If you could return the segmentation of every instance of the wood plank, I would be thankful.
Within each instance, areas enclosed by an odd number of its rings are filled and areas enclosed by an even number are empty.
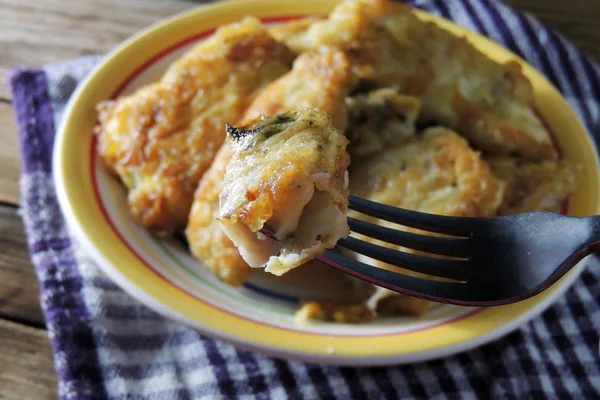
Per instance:
[[[10,100],[11,96],[11,94],[9,88],[7,84],[6,75],[8,68],[1,66],[0,67],[0,101],[5,100]]]
[[[18,64],[38,65],[76,57],[80,55],[106,52],[124,39],[140,29],[171,15],[199,4],[191,2],[154,0],[129,0],[125,2],[118,2],[114,0],[94,0],[82,2],[74,2],[70,0],[0,0],[0,50],[0,65],[5,67]]]
[[[0,399],[12,400],[35,399],[57,399],[57,380],[53,366],[50,347],[46,331],[27,327],[8,321],[0,320],[0,369]]]
[[[11,104],[0,102],[0,197],[0,202],[15,204],[19,204],[19,190],[18,183],[20,167],[16,124]]]
[[[0,254],[0,317],[17,320],[40,326],[44,326],[44,318],[39,303],[39,287],[28,251],[22,222],[16,208],[0,205]]]
[[[69,0],[46,0],[42,2],[35,0],[0,0],[0,93],[0,99],[10,99],[10,92],[4,78],[7,68],[17,65],[40,65],[74,58],[84,55],[105,53],[122,41],[136,32],[162,19],[187,9],[209,2],[201,1],[130,0],[122,3],[114,0],[92,0],[84,2],[73,2]]]

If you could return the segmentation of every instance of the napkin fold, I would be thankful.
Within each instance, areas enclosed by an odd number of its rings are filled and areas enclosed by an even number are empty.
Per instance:
[[[444,359],[411,365],[380,368],[339,368],[273,359],[204,337],[195,331],[163,318],[134,300],[103,275],[69,232],[58,205],[53,185],[51,156],[55,131],[67,101],[77,85],[102,57],[87,57],[67,62],[35,68],[14,68],[8,75],[19,134],[22,168],[20,183],[24,221],[31,255],[40,284],[40,297],[54,354],[54,361],[59,380],[58,394],[61,399],[129,399],[304,398],[358,399],[417,398],[596,398],[600,398],[600,364],[598,354],[598,333],[600,329],[600,264],[595,258],[565,295],[541,315],[508,336],[474,350]],[[600,69],[562,37],[546,28],[534,18],[492,0],[419,0],[414,5],[431,13],[448,18],[469,29],[483,34],[504,45],[543,72],[562,93],[591,133],[597,135],[600,109]]]

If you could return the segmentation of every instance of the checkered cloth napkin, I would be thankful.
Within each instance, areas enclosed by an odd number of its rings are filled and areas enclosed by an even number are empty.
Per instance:
[[[146,398],[150,399],[285,398],[377,399],[402,397],[455,398],[600,398],[600,365],[598,353],[598,333],[600,329],[600,264],[595,259],[569,291],[552,307],[517,331],[495,342],[466,353],[440,360],[405,366],[382,368],[338,368],[272,359],[209,339],[188,328],[160,317],[131,298],[103,275],[69,234],[57,203],[51,176],[51,155],[55,130],[66,102],[77,84],[101,58],[91,57],[36,69],[13,69],[9,75],[18,125],[22,160],[21,189],[24,219],[30,251],[41,287],[41,302],[45,315],[59,381],[58,394],[63,399],[109,398],[114,399]],[[456,21],[467,28],[481,33],[504,45],[542,71],[560,90],[591,132],[597,132],[600,107],[600,68],[581,55],[572,45],[530,16],[519,13],[500,3],[488,0],[424,0],[415,2],[417,7]]]

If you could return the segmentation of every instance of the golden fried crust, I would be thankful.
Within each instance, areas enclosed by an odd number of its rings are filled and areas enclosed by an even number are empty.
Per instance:
[[[314,319],[315,320],[329,321],[339,323],[350,323],[354,324],[361,323],[367,323],[373,320],[374,316],[374,312],[365,304],[343,304],[321,301],[312,301],[302,303],[300,308],[295,315],[295,321],[299,323],[304,323]]]
[[[287,26],[283,23],[281,29],[282,33],[278,35],[291,49],[298,53],[304,52],[323,47],[336,47],[346,49],[357,45],[376,18],[394,10],[394,5],[390,2],[383,0],[353,0],[341,2],[330,14],[326,20],[316,22],[309,26],[305,26],[299,21],[294,25]]]
[[[235,151],[227,167],[220,197],[220,212],[219,219],[223,230],[238,248],[242,256],[251,267],[265,267],[265,271],[281,275],[323,254],[326,249],[333,248],[339,239],[350,234],[346,216],[348,193],[348,179],[346,169],[350,160],[346,148],[348,141],[342,132],[334,128],[328,114],[317,107],[296,112],[287,112],[264,118],[242,127],[230,128],[227,143]],[[278,240],[274,241],[261,239],[256,232],[266,226],[270,228]]]
[[[210,169],[204,176],[195,194],[195,199],[190,214],[186,233],[192,254],[197,258],[216,276],[226,283],[235,286],[242,285],[247,279],[249,272],[249,267],[240,255],[237,249],[221,229],[216,217],[219,211],[219,196],[221,192],[221,183],[225,174],[226,167],[232,155],[231,147],[224,145],[219,151]]]
[[[386,296],[384,296],[376,303],[375,310],[376,314],[381,315],[403,315],[405,314],[417,317],[422,316],[432,304],[432,302],[422,299],[397,293],[390,293]]]
[[[559,212],[564,198],[575,189],[580,171],[580,166],[568,160],[550,160],[538,162],[534,162],[512,158],[502,158],[500,159],[489,159],[488,162],[492,171],[505,185],[505,192],[498,213],[500,215],[508,215],[531,211],[542,211]]]
[[[450,130],[436,127],[430,128],[413,141],[382,152],[356,165],[351,165],[350,176],[350,191],[354,194],[381,203],[413,210],[443,215],[462,216],[491,216],[495,214],[502,197],[502,185],[494,178],[486,164],[479,154],[471,149],[466,141]]]
[[[344,99],[354,87],[356,81],[351,69],[351,65],[343,52],[333,49],[323,49],[316,51],[310,51],[299,56],[294,62],[293,69],[281,78],[267,86],[247,110],[245,118],[252,119],[260,115],[271,116],[287,111],[298,111],[310,108],[319,108],[329,114],[335,127],[344,131],[347,123],[347,115]]]
[[[292,70],[266,87],[248,109],[243,119],[249,121],[261,115],[271,115],[287,111],[297,111],[307,108],[320,108],[329,114],[336,127],[345,126],[346,120],[344,99],[352,86],[353,80],[349,63],[342,52],[331,50],[320,52],[313,52],[302,55],[296,59]],[[226,166],[233,154],[226,142],[221,148],[213,164],[202,178],[195,195],[186,233],[192,254],[224,281],[231,284],[241,284],[247,277],[250,268],[242,259],[233,243],[223,232],[216,219],[219,207],[219,197]],[[315,74],[323,70],[325,74]]]
[[[318,189],[331,193],[332,199],[342,212],[346,211],[348,191],[347,186],[346,172],[350,159],[345,149],[348,142],[341,132],[333,128],[330,117],[320,109],[310,109],[297,112],[290,112],[255,121],[235,130],[252,132],[243,138],[233,139],[229,146],[236,150],[227,167],[224,185],[228,187],[221,198],[221,217],[231,222],[240,221],[254,232],[262,228],[265,221],[269,220],[275,210],[293,202],[300,185],[317,185]],[[327,175],[326,179],[313,180],[314,174]]]
[[[493,154],[517,154],[532,158],[552,158],[557,156],[549,135],[533,110],[534,104],[533,88],[516,61],[503,64],[496,63],[481,53],[464,38],[457,38],[433,23],[423,23],[412,12],[400,11],[402,18],[396,18],[392,15],[384,16],[382,23],[397,44],[398,62],[402,62],[404,69],[397,83],[403,87],[406,93],[421,96],[423,103],[422,119],[428,119],[451,127],[469,139],[477,148]],[[427,71],[425,77],[422,71]]]
[[[159,82],[147,86],[130,95],[114,101],[103,102],[99,105],[98,152],[108,167],[118,174],[129,190],[129,203],[132,213],[147,227],[166,233],[184,228],[198,181],[209,166],[224,139],[224,124],[237,122],[252,100],[266,84],[288,71],[294,56],[286,46],[274,40],[257,20],[249,18],[242,22],[222,27],[212,37],[201,43],[171,65]]]
[[[269,32],[275,39],[288,45],[292,45],[297,42],[302,40],[307,31],[315,22],[319,21],[319,18],[313,17],[308,17],[297,20],[281,23],[269,28]],[[295,49],[299,52],[302,52],[302,49]]]
[[[458,38],[435,24],[421,21],[407,6],[383,0],[348,0],[341,3],[325,21],[315,23],[302,34],[298,32],[287,40],[289,44],[296,51],[328,46],[339,48],[348,54],[362,85],[367,87],[398,86],[404,94],[421,98],[423,103],[421,120],[449,126],[466,137],[479,149],[497,155],[514,154],[534,159],[556,158],[556,153],[547,131],[534,112],[534,99],[532,86],[516,61],[503,64],[496,63],[481,53],[466,38]]]
[[[478,216],[485,217],[494,215],[500,204],[503,192],[503,185],[496,180],[487,166],[478,153],[472,150],[464,139],[447,129],[441,128],[430,128],[411,142],[382,152],[354,167],[350,175],[350,185],[351,193],[381,203],[403,208],[440,215],[473,217]],[[429,301],[399,294],[379,287],[372,300],[376,312],[382,314],[401,314],[408,313],[415,316],[422,315],[430,305]],[[359,235],[361,239],[391,248],[413,253],[418,253],[412,250],[377,241]],[[382,220],[369,219],[374,223],[398,229]],[[373,260],[368,261],[381,268],[389,268],[386,264]],[[354,217],[365,219],[362,215],[358,214]]]

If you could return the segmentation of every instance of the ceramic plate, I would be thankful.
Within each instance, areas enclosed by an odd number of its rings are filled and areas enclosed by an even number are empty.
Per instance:
[[[422,318],[381,318],[368,325],[348,325],[327,323],[295,324],[293,318],[296,298],[310,295],[310,289],[267,277],[258,271],[243,288],[232,288],[220,282],[191,257],[180,244],[159,239],[135,223],[128,213],[125,191],[97,160],[92,132],[96,119],[95,104],[99,101],[131,92],[142,85],[158,79],[169,64],[197,42],[213,33],[216,27],[253,15],[270,24],[310,15],[326,16],[335,5],[336,1],[308,0],[250,0],[221,3],[189,11],[150,27],[123,43],[102,62],[73,95],[58,133],[54,156],[55,183],[61,206],[74,232],[106,274],[125,290],[151,308],[167,317],[184,323],[207,335],[274,356],[339,365],[376,365],[413,362],[435,358],[463,351],[493,340],[511,331],[538,314],[564,292],[581,271],[581,264],[546,292],[518,304],[487,309],[437,306]],[[561,96],[542,75],[520,60],[535,89],[538,111],[556,137],[559,148],[564,155],[581,161],[585,168],[584,180],[568,202],[567,212],[572,215],[598,214],[600,189],[597,157],[591,139]],[[433,21],[453,33],[467,36],[483,52],[499,62],[518,58],[507,50],[483,37],[463,29],[448,21],[420,12],[419,18]]]

